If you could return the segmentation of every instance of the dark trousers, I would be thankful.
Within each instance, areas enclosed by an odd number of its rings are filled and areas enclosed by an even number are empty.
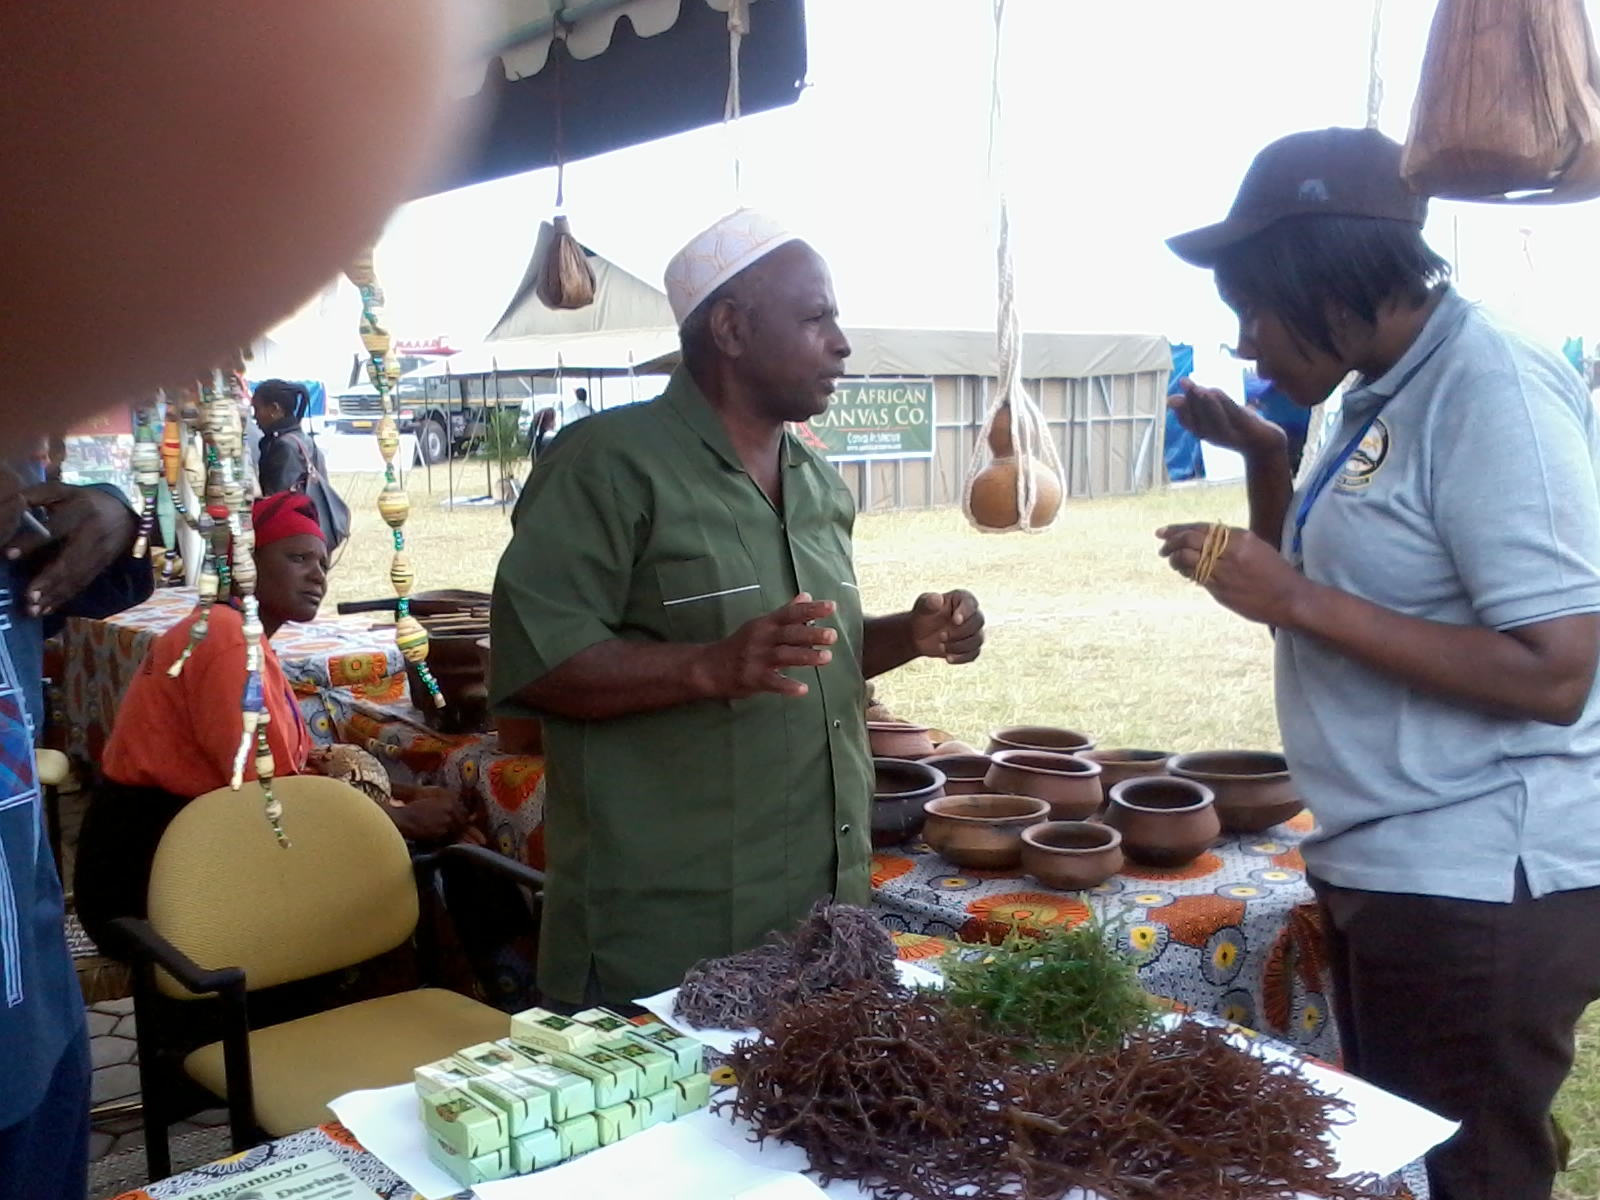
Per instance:
[[[1508,904],[1344,889],[1312,880],[1321,905],[1330,956],[1334,1009],[1347,1071],[1463,1125],[1455,1136],[1427,1157],[1433,1200],[1549,1200],[1558,1164],[1550,1107],[1573,1063],[1575,1026],[1587,1006],[1600,997],[1600,888],[1568,891],[1533,900],[1519,874],[1516,899]]]
[[[91,1063],[86,1029],[70,1043],[60,1058],[42,1102],[24,1120],[0,1129],[0,1194],[31,1200],[84,1200],[87,1189]]]

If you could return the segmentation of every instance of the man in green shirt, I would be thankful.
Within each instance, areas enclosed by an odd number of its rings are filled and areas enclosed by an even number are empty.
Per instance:
[[[865,680],[923,656],[970,663],[982,648],[983,617],[967,592],[923,595],[908,613],[865,618],[852,564],[853,500],[837,473],[786,429],[823,411],[851,348],[839,328],[830,276],[816,252],[757,214],[743,209],[695,239],[668,267],[668,292],[682,331],[683,363],[657,400],[598,414],[562,433],[539,463],[515,513],[513,538],[500,563],[494,591],[492,701],[500,713],[544,718],[548,784],[544,831],[548,870],[539,969],[546,1004],[622,1004],[675,985],[697,960],[750,948],[775,929],[790,929],[821,897],[868,903],[872,766],[864,727]]]

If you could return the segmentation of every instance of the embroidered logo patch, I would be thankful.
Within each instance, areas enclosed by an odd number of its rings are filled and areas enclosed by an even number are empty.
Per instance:
[[[1367,487],[1383,466],[1389,454],[1391,444],[1390,433],[1381,417],[1375,421],[1358,446],[1341,467],[1335,481],[1336,488],[1343,491],[1358,491]]]

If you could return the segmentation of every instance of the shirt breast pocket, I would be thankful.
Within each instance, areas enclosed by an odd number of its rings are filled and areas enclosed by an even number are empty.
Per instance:
[[[741,553],[662,563],[655,568],[667,630],[672,641],[702,643],[719,641],[764,612],[761,585],[748,558]]]

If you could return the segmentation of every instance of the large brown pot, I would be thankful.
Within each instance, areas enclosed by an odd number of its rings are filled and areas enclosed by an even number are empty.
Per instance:
[[[994,731],[990,736],[988,751],[991,755],[998,751],[1012,749],[1034,750],[1062,754],[1080,754],[1095,747],[1094,737],[1079,731],[1047,726],[1013,726]]]
[[[1286,759],[1280,754],[1252,751],[1219,751],[1178,755],[1169,760],[1168,769],[1171,775],[1203,784],[1214,793],[1216,808],[1224,830],[1241,833],[1261,832],[1296,816],[1304,807],[1290,776]]]
[[[945,859],[960,867],[995,870],[1016,867],[1020,861],[1023,830],[1046,819],[1050,808],[1045,801],[1027,797],[1004,795],[969,795],[938,798],[925,803],[927,818],[923,831],[924,840]]]
[[[1124,864],[1120,832],[1115,828],[1101,823],[1084,821],[1053,821],[1029,827],[1022,833],[1021,867],[1042,885],[1056,890],[1073,891],[1096,887],[1121,870]]]
[[[945,795],[959,795],[982,794],[990,790],[985,783],[985,776],[991,764],[991,756],[975,753],[945,754],[939,753],[921,761],[941,772],[946,776]]]
[[[945,776],[937,769],[924,763],[888,758],[874,758],[875,779],[871,819],[872,844],[876,848],[895,846],[912,839],[921,832],[927,817],[924,805],[944,794]]]
[[[935,747],[928,727],[897,721],[868,721],[867,726],[870,751],[874,757],[915,760],[934,754]]]
[[[1171,869],[1188,865],[1213,844],[1222,830],[1210,789],[1184,778],[1135,778],[1114,786],[1103,822],[1122,833],[1124,855],[1132,861],[1147,866]]]
[[[1081,820],[1093,815],[1101,807],[1100,766],[1085,759],[1069,755],[1028,750],[1003,750],[993,754],[985,780],[988,792],[1030,796],[1045,800],[1050,805],[1051,819],[1057,821]]]
[[[1108,803],[1111,788],[1127,779],[1167,775],[1167,760],[1171,757],[1169,752],[1139,749],[1093,749],[1077,752],[1078,756],[1101,765],[1102,771],[1100,779],[1104,803]]]

